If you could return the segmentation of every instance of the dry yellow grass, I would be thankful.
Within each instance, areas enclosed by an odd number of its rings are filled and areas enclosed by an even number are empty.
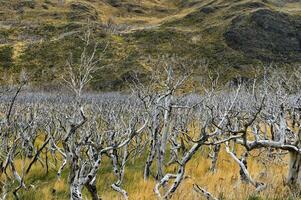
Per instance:
[[[287,173],[287,169],[288,155],[273,158],[260,150],[252,151],[248,159],[248,169],[253,179],[267,184],[267,188],[260,194],[256,193],[253,186],[244,184],[240,180],[239,171],[239,167],[226,152],[223,145],[217,163],[217,171],[213,173],[209,171],[211,161],[208,157],[208,147],[201,148],[188,164],[186,168],[186,178],[182,183],[173,197],[172,200],[195,200],[204,198],[193,190],[193,184],[197,184],[202,187],[205,188],[215,196],[221,199],[248,199],[255,196],[259,199],[289,199],[289,190],[284,184]],[[68,168],[65,169],[61,178],[57,179],[56,175],[59,164],[55,167],[50,165],[50,171],[46,175],[46,169],[37,161],[27,176],[25,183],[28,185],[34,185],[26,191],[21,189],[20,193],[23,199],[30,199],[34,200],[39,199],[69,199],[68,172]],[[152,178],[146,182],[143,178],[143,171],[145,158],[141,158],[134,161],[128,162],[125,173],[125,178],[123,184],[124,189],[128,192],[130,199],[137,200],[156,200],[157,198],[153,191],[156,181]],[[110,160],[104,157],[97,181],[98,192],[104,200],[118,200],[123,198],[120,194],[112,190],[110,186],[115,180]],[[29,165],[30,160],[23,161],[19,159],[15,161],[15,165],[20,175],[22,173],[21,165],[25,164],[25,168]],[[43,133],[36,139],[36,146],[41,146],[44,140]],[[166,168],[167,172],[177,172],[177,165],[172,165]],[[84,199],[90,199],[88,192],[84,189]],[[241,147],[237,147],[237,153],[239,156],[242,152]],[[199,130],[196,126],[190,130]],[[190,134],[194,135],[199,131],[196,131]],[[13,199],[11,193],[8,199]],[[59,154],[57,158],[62,159]],[[269,133],[269,127],[266,127]]]
[[[207,157],[205,153],[206,149],[202,149],[190,162],[186,168],[186,174],[188,177],[182,183],[175,194],[172,199],[194,200],[204,198],[192,190],[193,183],[205,188],[217,197],[228,199],[246,199],[255,194],[254,187],[241,183],[239,175],[239,167],[228,155],[225,151],[221,152],[218,162],[217,173],[210,172],[209,169],[211,162]],[[283,158],[283,162],[273,162],[273,160],[269,162],[267,170],[257,156],[260,152],[253,152],[252,155],[248,160],[248,168],[251,175],[256,181],[260,181],[268,183],[268,188],[259,195],[264,199],[284,199],[288,197],[288,189],[283,185],[287,170],[286,162],[287,156]],[[27,184],[33,184],[36,188],[31,188],[27,191],[21,191],[22,195],[24,199],[68,199],[68,191],[67,174],[66,170],[61,179],[57,180],[55,170],[51,170],[47,176],[41,164],[36,163],[33,167],[30,173],[26,178]],[[139,200],[148,200],[157,199],[153,191],[156,182],[152,179],[148,181],[143,181],[143,169],[144,159],[141,160],[130,163],[126,170],[123,187],[128,191],[130,199]],[[110,163],[108,159],[104,159],[102,167],[98,176],[97,185],[100,194],[104,200],[118,199],[122,199],[122,196],[111,189],[110,186],[115,180]],[[170,166],[167,170],[171,172],[176,171],[176,166]],[[88,191],[84,191],[85,199],[89,199]],[[16,165],[20,170],[21,161],[17,161]],[[261,156],[265,156],[263,153]]]

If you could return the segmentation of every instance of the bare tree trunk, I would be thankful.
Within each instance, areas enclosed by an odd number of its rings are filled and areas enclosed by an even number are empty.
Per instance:
[[[176,131],[177,130],[173,130],[173,131],[170,141],[171,139],[171,153],[170,151],[171,157],[169,161],[168,160],[167,166],[168,166],[175,163],[176,162],[177,162],[179,156],[179,152],[177,151],[181,148],[181,144],[178,143],[177,139],[178,135]]]
[[[70,188],[71,198],[69,199],[74,200],[82,200],[82,194],[81,189],[82,189],[80,185],[79,184],[75,182],[76,183],[72,183],[70,186]]]
[[[180,184],[184,178],[185,171],[185,167],[186,163],[185,164],[180,166],[178,170],[177,174],[174,181],[173,182],[170,188],[164,197],[164,199],[168,200],[169,199],[170,199]]]
[[[166,152],[166,148],[169,135],[170,127],[171,119],[170,121],[171,113],[171,96],[167,96],[165,99],[165,105],[164,103],[165,108],[164,113],[164,124],[163,126],[161,139],[158,151],[158,157],[157,176],[156,175],[157,180],[158,180],[162,179],[164,175],[164,163]]]
[[[101,200],[101,197],[100,199],[97,192],[97,188],[95,184],[95,181],[92,182],[94,183],[89,183],[85,185],[85,186],[91,195],[92,199],[93,200]]]
[[[221,145],[217,144],[219,145],[215,145],[214,148],[214,152],[210,168],[210,171],[214,173],[216,172],[216,168],[218,157],[220,150]]]
[[[156,155],[156,148],[158,144],[158,135],[159,125],[157,121],[158,121],[158,116],[156,112],[153,118],[151,133],[151,143],[150,152],[149,152],[145,166],[144,173],[144,180],[148,179],[150,174],[150,169],[154,159]]]
[[[113,168],[114,173],[117,178],[117,181],[110,186],[116,191],[122,194],[124,199],[127,200],[128,198],[128,193],[121,186],[123,181],[125,169],[125,165],[127,161],[128,157],[128,146],[126,145],[123,149],[123,157],[120,165],[120,167],[118,163],[118,156],[117,151],[115,151],[113,150],[110,155],[112,160]],[[119,167],[119,169],[118,170],[118,165]]]
[[[156,138],[153,138],[151,142],[151,148],[149,153],[147,159],[144,171],[144,180],[147,180],[149,178],[150,172],[150,168],[152,164],[156,154],[156,142],[157,144]]]
[[[299,192],[301,191],[300,189],[301,183],[301,156],[299,153],[295,152],[290,152],[289,168],[288,171],[287,183],[290,187],[290,188],[294,190],[294,191]],[[295,190],[300,190],[298,191]]]
[[[209,192],[203,188],[202,188],[196,184],[194,184],[193,187],[194,191],[196,191],[196,192],[201,194],[208,200],[218,200],[218,198],[216,198]]]
[[[249,180],[245,173],[243,168],[241,166],[240,168],[240,172],[239,170],[240,176],[240,178],[242,182],[248,184],[249,182]],[[247,170],[248,168],[247,160],[248,154],[248,152],[247,152],[243,154],[240,160],[245,167]]]

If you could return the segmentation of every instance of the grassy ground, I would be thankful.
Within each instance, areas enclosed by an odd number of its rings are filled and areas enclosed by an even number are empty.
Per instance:
[[[187,200],[200,199],[200,195],[193,191],[192,186],[195,183],[205,188],[217,197],[223,199],[289,199],[288,190],[283,184],[287,168],[286,163],[287,157],[284,157],[282,161],[267,157],[259,152],[253,152],[248,162],[248,168],[252,177],[257,181],[262,181],[268,184],[267,190],[259,194],[256,194],[253,187],[243,184],[239,178],[239,168],[237,164],[233,162],[231,158],[223,150],[218,161],[217,173],[213,173],[209,171],[210,161],[207,157],[206,150],[202,149],[190,162],[186,169],[186,173],[187,177],[178,189],[173,199],[183,199]],[[60,200],[67,199],[69,191],[67,181],[67,168],[63,173],[62,177],[59,181],[56,177],[56,170],[51,169],[47,175],[45,169],[38,162],[32,169],[26,178],[27,185],[35,185],[27,191],[21,190],[20,195],[21,199],[35,200],[42,199],[56,199]],[[130,199],[139,200],[147,200],[156,199],[153,189],[155,184],[155,180],[143,181],[143,175],[144,159],[139,159],[134,162],[129,162],[126,169],[123,186],[128,192]],[[110,186],[115,180],[110,163],[108,159],[104,159],[101,169],[98,176],[97,186],[99,193],[104,200],[117,199],[122,199],[122,196],[111,189]],[[167,171],[176,171],[176,166],[170,166]],[[89,199],[88,191],[84,191],[84,199]],[[268,169],[265,168],[263,163],[268,164]],[[261,160],[256,157],[260,154]],[[13,199],[11,194],[8,199]],[[20,162],[15,165],[20,166]]]

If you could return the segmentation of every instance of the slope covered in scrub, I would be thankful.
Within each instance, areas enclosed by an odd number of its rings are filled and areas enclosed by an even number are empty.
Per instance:
[[[11,76],[11,80],[16,80],[21,70],[27,71],[30,75],[32,84],[42,86],[47,82],[47,87],[56,86],[64,69],[66,61],[71,52],[75,56],[80,54],[81,48],[80,36],[83,31],[88,20],[93,26],[93,37],[101,43],[109,45],[100,65],[105,66],[95,74],[95,79],[92,85],[92,89],[109,90],[124,89],[125,81],[133,71],[143,76],[149,72],[148,61],[149,56],[154,57],[164,54],[174,54],[191,61],[200,60],[206,60],[212,68],[220,67],[226,80],[243,73],[247,76],[252,76],[252,67],[273,63],[282,66],[299,64],[301,60],[301,2],[293,0],[242,0],[238,1],[226,0],[179,0],[175,1],[167,0],[104,0],[98,1],[64,0],[3,0],[0,6],[0,72],[7,75],[2,77],[2,82],[7,81],[7,76]]]

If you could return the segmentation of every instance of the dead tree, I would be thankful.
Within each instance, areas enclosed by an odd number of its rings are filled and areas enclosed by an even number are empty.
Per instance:
[[[151,120],[149,125],[150,147],[144,171],[144,179],[147,179],[150,175],[150,169],[155,158],[157,158],[157,162],[156,179],[159,180],[163,178],[166,153],[168,142],[171,138],[170,132],[172,128],[172,115],[174,107],[174,96],[188,79],[191,74],[186,65],[178,60],[174,57],[172,58],[162,57],[158,62],[154,62],[153,71],[151,78],[152,84],[149,86],[144,86],[138,79],[134,84],[134,91],[143,103],[145,110],[149,115]],[[176,67],[181,72],[174,71]]]

